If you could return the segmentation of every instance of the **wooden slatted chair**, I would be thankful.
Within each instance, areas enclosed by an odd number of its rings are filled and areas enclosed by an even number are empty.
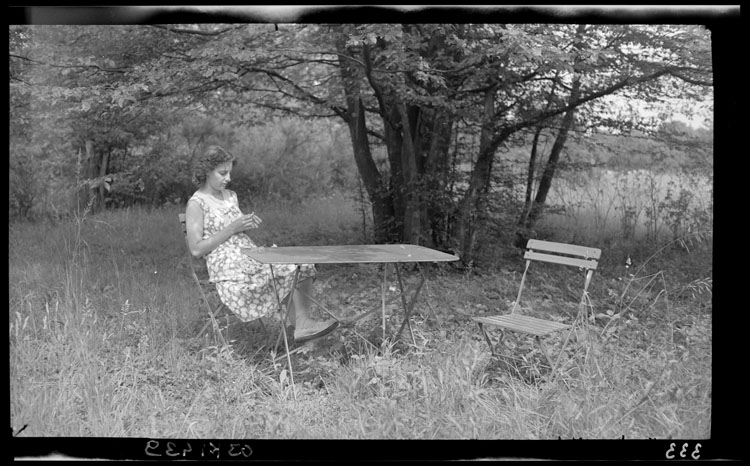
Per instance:
[[[191,275],[198,289],[209,316],[209,320],[198,333],[198,337],[202,336],[205,331],[211,326],[223,345],[228,345],[222,334],[219,322],[221,313],[225,311],[230,312],[216,295],[213,301],[217,303],[213,305],[208,296],[217,294],[214,285],[209,282],[208,273],[204,260],[193,256],[190,251],[187,239],[187,231],[185,214],[181,212],[178,216],[182,229],[184,235],[189,267]]]
[[[493,355],[498,355],[489,337],[485,326],[494,326],[506,330],[533,335],[554,374],[555,367],[540,337],[556,332],[572,328],[575,322],[571,325],[521,314],[516,311],[519,305],[530,264],[534,261],[552,263],[575,267],[585,272],[585,278],[579,310],[576,320],[580,319],[582,315],[581,311],[594,270],[596,270],[601,253],[600,249],[561,243],[536,240],[528,240],[524,257],[526,262],[517,297],[509,314],[477,317],[471,317],[477,323]]]

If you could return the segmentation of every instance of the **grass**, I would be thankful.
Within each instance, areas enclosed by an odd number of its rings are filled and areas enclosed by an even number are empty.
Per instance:
[[[564,369],[554,381],[539,377],[541,355],[527,338],[508,337],[508,344],[519,361],[514,367],[490,357],[487,346],[469,316],[508,310],[517,290],[523,263],[515,253],[489,261],[495,267],[478,267],[469,273],[442,266],[429,269],[430,280],[417,307],[413,332],[396,344],[376,345],[380,318],[365,319],[353,330],[343,329],[293,354],[295,383],[292,387],[283,357],[269,348],[276,340],[279,325],[269,320],[267,334],[253,324],[234,324],[225,331],[232,344],[221,348],[213,338],[195,335],[206,319],[186,266],[184,245],[175,207],[106,212],[55,225],[19,223],[9,225],[9,324],[11,428],[25,437],[68,436],[181,438],[410,439],[709,438],[711,411],[711,251],[705,244],[689,248],[669,247],[636,256],[633,269],[623,269],[618,251],[606,250],[585,304],[595,320],[565,348]],[[331,198],[296,206],[252,206],[266,222],[256,237],[259,244],[352,244],[364,242],[356,207],[345,199]],[[376,266],[320,266],[315,295],[325,305],[342,316],[379,306],[381,270]],[[523,304],[529,313],[569,320],[576,314],[578,277],[551,266],[529,277]],[[550,338],[547,346],[559,351],[564,340],[561,335]],[[403,268],[408,283],[415,283],[415,271]]]

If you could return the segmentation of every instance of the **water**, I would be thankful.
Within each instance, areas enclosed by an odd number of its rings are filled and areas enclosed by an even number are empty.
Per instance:
[[[556,216],[567,218],[577,226],[602,231],[618,229],[626,236],[641,234],[657,236],[667,233],[677,236],[711,224],[713,217],[713,174],[689,173],[661,173],[643,169],[624,171],[604,169],[592,169],[587,171],[562,172],[557,175],[548,197],[548,207],[561,209],[565,212]]]

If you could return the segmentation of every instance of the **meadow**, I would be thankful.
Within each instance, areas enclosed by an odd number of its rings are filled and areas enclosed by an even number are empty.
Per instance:
[[[184,242],[177,218],[181,205],[149,209],[135,208],[79,216],[57,223],[9,223],[9,325],[11,429],[20,436],[190,438],[397,439],[529,439],[710,438],[711,425],[712,346],[711,243],[708,233],[689,233],[678,239],[640,245],[635,239],[602,245],[602,260],[583,305],[590,318],[564,350],[563,366],[556,378],[545,378],[539,352],[528,338],[509,336],[507,343],[519,361],[511,365],[494,359],[470,315],[507,311],[515,298],[524,262],[516,249],[497,246],[486,263],[467,270],[451,265],[427,267],[429,281],[416,308],[414,333],[395,343],[378,342],[378,318],[361,320],[355,330],[342,329],[292,354],[295,372],[292,386],[281,349],[274,349],[280,323],[267,318],[264,329],[255,323],[230,322],[224,333],[230,344],[224,347],[212,333],[197,336],[207,319],[188,269]],[[268,203],[250,206],[265,222],[254,238],[262,245],[353,244],[366,242],[360,206],[345,197],[334,196],[294,205]],[[379,306],[382,271],[377,265],[318,266],[315,296],[332,311],[346,315]],[[563,268],[542,268],[528,279],[523,308],[535,315],[572,321],[577,312],[581,277]],[[548,349],[560,351],[564,334],[549,338]],[[407,283],[416,281],[416,271],[403,267]],[[633,256],[633,266],[625,267],[626,256]]]

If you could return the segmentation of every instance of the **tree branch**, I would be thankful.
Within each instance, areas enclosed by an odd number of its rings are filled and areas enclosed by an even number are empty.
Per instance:
[[[149,25],[152,27],[164,30],[175,33],[182,34],[195,35],[207,37],[213,37],[218,36],[230,31],[238,29],[245,26],[231,26],[220,30],[214,31],[195,30],[191,29],[181,28],[163,25]]]
[[[333,105],[327,103],[325,100],[318,97],[293,82],[288,78],[278,73],[271,70],[254,68],[242,68],[248,71],[252,71],[265,74],[273,81],[273,78],[279,79],[289,85],[308,100],[309,100],[318,105],[325,105],[341,117],[346,118],[343,110]],[[299,98],[299,96],[294,96],[287,93],[287,94],[295,98]],[[277,83],[277,87],[281,92],[281,89]]]
[[[103,72],[112,73],[126,73],[129,68],[105,68],[95,64],[87,65],[63,65],[45,62],[43,61],[15,54],[9,53],[9,57],[27,61],[36,65],[67,69],[95,69]]]
[[[687,76],[679,71],[671,71],[669,74],[677,78],[690,84],[701,86],[713,86],[713,80],[705,80],[693,78]]]
[[[617,91],[628,86],[635,85],[654,80],[664,75],[672,73],[675,70],[671,68],[666,68],[644,76],[636,77],[630,76],[617,83],[605,88],[582,97],[562,107],[540,113],[536,116],[529,119],[504,128],[496,134],[492,141],[492,146],[497,146],[510,134],[521,129],[535,125],[542,121],[554,116],[564,113],[603,96],[612,94]]]

